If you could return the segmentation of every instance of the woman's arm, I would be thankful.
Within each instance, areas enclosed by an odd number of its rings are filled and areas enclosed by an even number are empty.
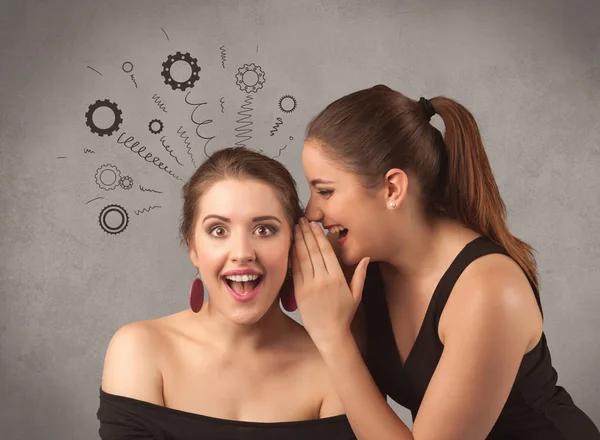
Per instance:
[[[509,260],[496,271],[486,271],[485,276],[472,277],[466,290],[455,289],[451,298],[456,319],[449,319],[443,335],[445,347],[439,364],[431,380],[413,427],[412,433],[387,404],[379,392],[361,356],[347,324],[351,320],[345,315],[353,311],[352,303],[360,302],[365,268],[360,263],[350,289],[346,284],[334,254],[324,235],[315,228],[313,238],[303,225],[305,247],[300,246],[302,235],[296,237],[295,254],[293,264],[296,293],[301,317],[328,367],[347,415],[358,440],[483,440],[491,430],[505,403],[523,357],[532,340],[534,324],[539,313],[529,284],[523,281],[524,275]],[[333,323],[341,323],[337,328]]]

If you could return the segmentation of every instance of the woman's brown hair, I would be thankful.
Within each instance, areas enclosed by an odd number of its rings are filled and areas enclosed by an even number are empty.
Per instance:
[[[501,197],[488,160],[477,124],[473,116],[465,107],[453,100],[440,96],[421,102],[413,100],[383,84],[349,94],[331,103],[309,123],[306,138],[316,140],[325,152],[345,169],[356,174],[367,189],[381,186],[385,174],[392,168],[400,168],[419,182],[423,206],[427,215],[447,215],[459,221],[465,226],[501,244],[522,268],[533,285],[538,289],[538,276],[533,248],[510,233],[506,223],[506,207]],[[429,121],[433,111],[440,116],[445,126],[444,137]]]
[[[224,179],[251,179],[266,183],[274,189],[280,202],[284,208],[286,219],[292,228],[299,220],[303,213],[300,203],[295,181],[289,172],[280,162],[262,154],[243,147],[233,147],[219,150],[212,154],[194,173],[184,185],[182,191],[183,205],[179,231],[182,244],[189,246],[193,238],[194,228],[197,218],[199,202],[201,198],[212,185]]]

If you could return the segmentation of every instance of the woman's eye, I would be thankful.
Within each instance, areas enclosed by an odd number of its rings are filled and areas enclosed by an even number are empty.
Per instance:
[[[273,235],[275,231],[270,227],[268,226],[260,225],[262,226],[258,226],[255,231],[259,236],[268,236]]]
[[[322,190],[317,190],[317,194],[321,195],[322,196],[329,196],[334,192],[331,190],[320,189]]]
[[[225,228],[221,226],[216,226],[218,227],[213,228],[210,232],[211,235],[217,237],[221,237],[225,235],[226,233],[226,232]]]

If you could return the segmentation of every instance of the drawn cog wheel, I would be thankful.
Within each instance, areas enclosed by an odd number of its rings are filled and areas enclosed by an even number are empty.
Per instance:
[[[181,90],[183,91],[194,86],[195,82],[199,79],[200,68],[196,58],[194,58],[187,52],[183,54],[179,51],[174,55],[169,55],[166,61],[162,63],[163,69],[161,73],[164,79],[165,84],[171,86],[173,90]],[[176,81],[171,75],[171,68],[176,61],[184,61],[190,66],[191,74],[187,80],[183,82]]]
[[[86,120],[86,124],[92,132],[100,136],[111,135],[118,130],[123,121],[122,116],[122,111],[118,108],[117,104],[107,99],[103,100],[98,100],[93,104],[90,105],[85,115]],[[109,128],[101,128],[96,125],[93,120],[93,115],[95,111],[101,107],[105,107],[111,110],[114,115],[114,122]]]
[[[128,190],[132,188],[133,186],[133,179],[129,176],[125,176],[121,178],[120,178],[118,183],[121,188],[125,190]]]
[[[122,206],[114,204],[110,204],[103,208],[99,215],[99,225],[106,233],[114,235],[118,234],[122,232],[127,228],[129,221],[129,217],[127,212]],[[107,218],[110,213],[115,213],[121,217],[119,223],[115,226],[111,225],[107,222]]]
[[[95,178],[96,182],[100,188],[109,191],[115,189],[120,183],[121,178],[121,174],[119,170],[116,166],[108,164],[104,164],[96,171]]]
[[[238,73],[236,75],[236,83],[241,91],[248,93],[255,93],[263,87],[265,82],[265,74],[261,67],[252,63],[250,64],[245,64],[238,69]],[[256,76],[256,82],[252,84],[248,83],[251,75],[246,75],[250,72],[253,72]]]
[[[287,113],[291,113],[295,110],[297,106],[297,102],[295,98],[293,96],[289,95],[285,95],[280,98],[279,103],[279,107],[282,112]]]
[[[164,128],[164,124],[160,120],[156,119],[152,119],[154,120],[151,120],[148,126],[150,132],[154,134],[158,134],[162,132]],[[152,127],[157,127],[155,126],[158,125],[158,128],[154,128]]]

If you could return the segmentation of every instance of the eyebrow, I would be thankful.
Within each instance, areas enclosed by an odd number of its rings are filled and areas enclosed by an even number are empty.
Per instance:
[[[334,183],[333,181],[329,181],[321,179],[314,179],[310,181],[310,184],[314,186],[314,185],[321,184],[330,184]]]
[[[252,222],[259,222],[269,220],[273,220],[281,224],[282,223],[280,219],[278,217],[270,215],[266,215],[264,216],[260,216],[252,218]],[[212,218],[220,220],[227,223],[229,223],[232,221],[228,218],[223,216],[221,216],[214,214],[209,214],[203,219],[203,223]]]

